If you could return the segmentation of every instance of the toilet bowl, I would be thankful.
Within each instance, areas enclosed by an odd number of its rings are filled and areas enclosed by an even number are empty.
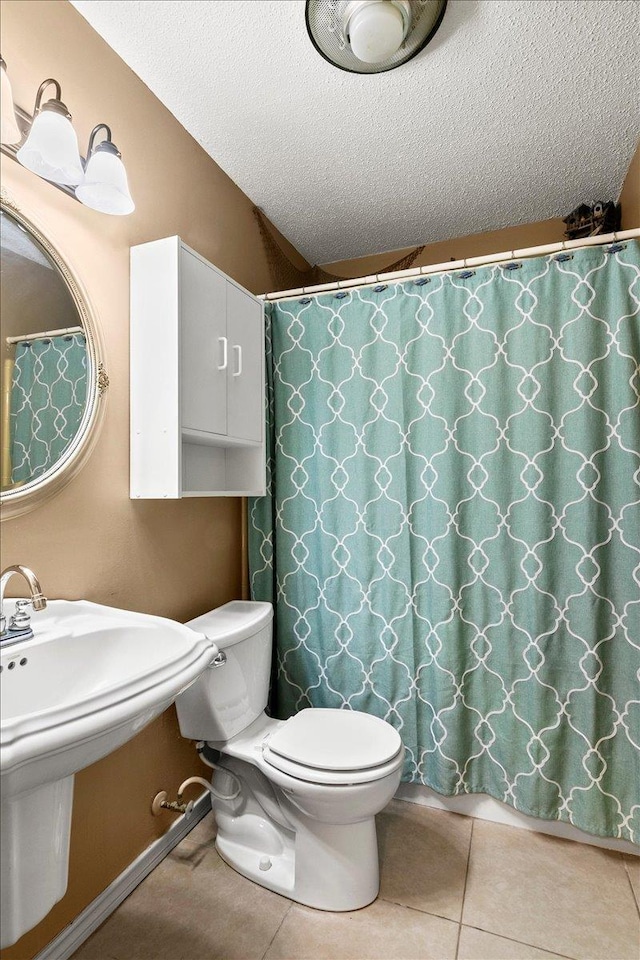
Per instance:
[[[217,793],[212,802],[217,822],[216,848],[224,860],[242,874],[265,887],[313,908],[336,911],[355,910],[373,901],[380,889],[375,816],[391,800],[399,784],[405,752],[396,729],[381,719],[358,711],[315,708],[305,709],[284,722],[265,714],[270,673],[273,611],[270,604],[236,600],[190,622],[189,626],[208,636],[218,647],[221,656],[176,702],[181,734],[188,738],[205,742],[217,758],[213,784]]]

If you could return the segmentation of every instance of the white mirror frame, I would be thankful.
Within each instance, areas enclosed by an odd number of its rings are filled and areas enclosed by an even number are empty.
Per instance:
[[[87,297],[79,281],[53,245],[31,219],[27,217],[3,189],[0,199],[0,208],[18,222],[37,242],[44,250],[60,273],[65,282],[76,307],[86,336],[88,369],[87,374],[87,397],[85,410],[75,437],[58,461],[39,477],[20,486],[0,493],[0,519],[4,521],[18,516],[40,505],[63,488],[78,472],[85,463],[96,442],[106,403],[106,394],[109,382],[104,362],[104,355],[98,326]]]

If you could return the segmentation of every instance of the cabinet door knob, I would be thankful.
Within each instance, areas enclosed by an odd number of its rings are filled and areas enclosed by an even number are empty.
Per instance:
[[[218,343],[222,345],[221,356],[221,363],[219,364],[217,369],[221,371],[227,369],[228,357],[228,344],[227,337],[221,336],[223,337],[218,337]]]
[[[236,358],[236,369],[233,374],[233,377],[239,377],[242,373],[242,345],[234,345],[233,348]]]

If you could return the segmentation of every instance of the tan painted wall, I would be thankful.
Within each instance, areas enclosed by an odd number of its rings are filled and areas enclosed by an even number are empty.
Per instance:
[[[640,228],[640,143],[639,143],[628,170],[619,199],[621,206],[621,226],[622,230]]]
[[[557,242],[563,240],[565,226],[562,220],[558,218],[496,230],[429,244],[411,266],[420,266],[479,256],[542,244]],[[356,277],[384,271],[385,267],[409,253],[413,248],[404,248],[399,250],[382,252],[367,257],[322,264],[322,268],[333,274],[343,277]]]
[[[130,218],[107,217],[88,209],[2,156],[2,186],[54,243],[85,286],[102,330],[110,385],[106,415],[98,445],[81,473],[57,496],[28,515],[2,523],[2,567],[19,561],[35,568],[48,597],[81,598],[184,620],[241,594],[241,500],[192,498],[183,502],[130,502],[128,495],[128,314],[130,245],[175,234],[255,293],[274,288],[250,202],[66,0],[8,0],[2,3],[2,54],[7,61],[17,103],[30,111],[40,80],[52,76],[61,80],[63,97],[72,113],[83,153],[92,127],[102,121],[109,123],[126,164],[137,209]],[[180,737],[172,708],[129,744],[76,777],[68,893],[46,918],[3,956],[7,960],[33,957],[169,825],[171,814],[155,820],[148,809],[158,789],[174,790],[189,773],[199,772],[192,745]]]
[[[565,226],[561,218],[555,218],[457,238],[447,241],[429,244],[414,263],[416,267],[529,247],[563,241]],[[323,270],[341,277],[353,278],[383,271],[385,267],[409,253],[414,248],[404,248],[396,251],[388,251],[360,258],[322,264]],[[629,167],[619,199],[622,208],[621,229],[629,229],[640,227],[640,144]]]
[[[2,335],[0,339],[0,359],[3,365],[6,358],[15,358],[16,345],[8,345],[5,338],[80,325],[80,317],[65,282],[58,272],[26,258],[6,256],[3,252],[2,279],[0,286],[0,322],[2,326]],[[46,303],[46,311],[42,310]]]

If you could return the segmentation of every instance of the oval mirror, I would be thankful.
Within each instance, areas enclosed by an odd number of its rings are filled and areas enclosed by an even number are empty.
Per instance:
[[[61,488],[81,466],[92,445],[108,380],[99,356],[96,326],[76,280],[49,240],[15,207],[3,198],[0,208],[1,272],[1,401],[0,422],[2,519],[24,512]]]

